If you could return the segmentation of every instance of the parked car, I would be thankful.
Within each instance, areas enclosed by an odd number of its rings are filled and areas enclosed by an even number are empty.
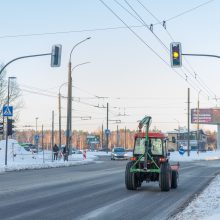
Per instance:
[[[128,156],[126,152],[125,148],[121,147],[116,147],[112,149],[111,158],[111,160],[120,159],[128,159]]]

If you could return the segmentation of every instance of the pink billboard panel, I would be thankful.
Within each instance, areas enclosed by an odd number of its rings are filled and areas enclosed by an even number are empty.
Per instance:
[[[197,123],[199,122],[201,124],[220,124],[220,109],[215,109],[211,108],[209,109],[191,109],[191,123]]]

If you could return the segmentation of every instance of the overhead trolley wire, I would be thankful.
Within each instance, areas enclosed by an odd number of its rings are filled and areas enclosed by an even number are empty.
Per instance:
[[[199,75],[195,73],[195,71],[192,66],[186,58],[185,56],[184,59],[187,63],[193,72],[195,74],[192,74],[188,68],[184,66],[183,66],[190,74],[203,88],[208,94],[207,94],[208,96],[209,97],[208,93],[209,95],[210,93],[214,94],[215,97],[217,95],[204,83]],[[159,20],[145,5],[139,0],[136,1],[145,9],[143,10],[147,11],[157,22],[158,20],[158,24],[161,24],[163,26],[161,22]],[[167,29],[168,28],[164,28],[167,33],[172,41],[175,41],[171,34],[170,33]],[[199,79],[200,77],[201,84],[196,77],[197,75]],[[214,0],[212,0],[207,2],[206,3],[206,4],[211,2]],[[199,5],[201,6],[206,5],[204,4]],[[198,8],[197,6],[196,8]]]

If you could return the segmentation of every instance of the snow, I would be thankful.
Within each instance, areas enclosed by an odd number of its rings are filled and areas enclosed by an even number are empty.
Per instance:
[[[173,220],[189,220],[187,219],[194,220],[199,220],[197,219],[204,220],[219,220],[220,218],[220,175],[219,175],[215,177],[215,178],[205,190],[187,206],[185,210],[184,210],[175,217],[174,216]]]
[[[8,141],[7,164],[7,166],[5,166],[5,140],[1,141],[0,142],[0,173],[3,172],[8,171],[28,169],[35,169],[55,167],[70,166],[91,163],[95,161],[99,155],[107,155],[106,152],[87,152],[85,161],[83,158],[83,154],[74,154],[70,156],[68,161],[64,161],[62,157],[57,160],[52,162],[52,152],[50,151],[45,150],[44,152],[42,151],[37,154],[27,151],[21,146],[18,144],[16,140],[9,139]]]
[[[8,142],[7,166],[5,166],[5,141],[0,141],[0,173],[7,171],[30,169],[36,169],[56,167],[71,166],[92,163],[94,163],[98,156],[110,156],[111,152],[107,153],[103,151],[92,151],[94,152],[87,151],[85,161],[83,158],[83,154],[74,154],[69,157],[69,161],[65,161],[61,158],[56,161],[52,161],[52,151],[47,151],[41,152],[37,154],[27,151],[21,146],[17,142],[16,140],[9,139]],[[218,175],[203,192],[188,205],[188,207],[172,219],[177,220],[186,220],[188,219],[195,220],[199,219],[204,220],[220,220],[220,175]],[[177,162],[185,161],[208,160],[215,160],[220,159],[220,150],[215,151],[200,152],[198,155],[196,151],[191,151],[189,157],[186,151],[184,155],[180,155],[179,152],[170,152],[170,161]],[[132,152],[127,152],[128,156],[132,156]]]
[[[190,156],[187,155],[187,152],[184,153],[184,155],[180,155],[178,151],[172,152],[170,154],[170,161],[180,161],[178,162],[184,161],[188,161],[205,160],[216,160],[220,159],[220,150],[216,150],[218,151],[213,151],[199,152],[199,154],[198,155],[197,151],[192,151],[190,152]]]

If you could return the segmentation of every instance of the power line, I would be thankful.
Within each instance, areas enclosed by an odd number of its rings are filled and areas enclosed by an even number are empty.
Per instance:
[[[192,66],[186,58],[185,56],[184,58],[185,60],[191,69],[195,74],[194,76],[189,69],[184,66],[183,66],[186,71],[188,71],[193,78],[194,79],[196,80],[199,85],[203,87],[203,88],[208,94],[207,93],[208,97],[209,97],[208,93],[209,94],[211,93],[215,95],[213,96],[216,96],[214,92],[202,81],[200,76],[198,75],[199,79],[200,78],[201,83],[197,80],[195,71]],[[163,26],[162,24],[156,16],[148,9],[147,8],[140,0],[137,0],[137,1],[144,9],[146,11],[157,21],[158,21],[158,24],[161,24]],[[175,41],[171,34],[169,32],[166,28],[164,28],[167,33],[172,41]],[[209,1],[206,3],[210,3],[212,1]],[[203,6],[205,4],[202,4],[199,6]]]
[[[215,0],[210,0],[208,1],[203,3],[199,5],[185,11],[184,11],[181,13],[167,19],[164,20],[166,21],[170,21],[179,17],[195,10],[201,7],[210,3],[214,1]]]

